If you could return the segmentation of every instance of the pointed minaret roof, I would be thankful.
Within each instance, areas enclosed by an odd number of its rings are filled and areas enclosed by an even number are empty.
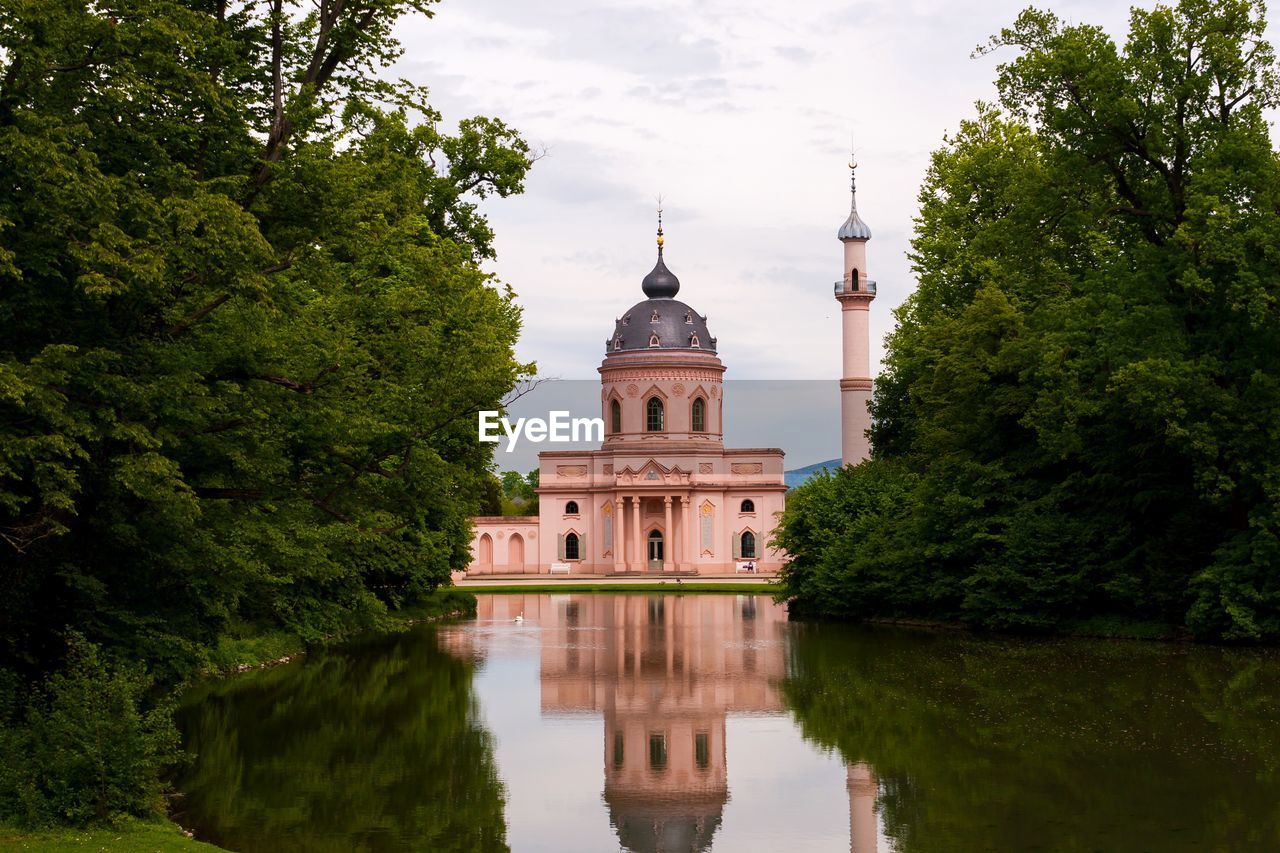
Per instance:
[[[872,237],[869,227],[859,216],[856,205],[856,177],[857,161],[851,158],[849,165],[851,176],[851,207],[850,214],[838,231],[838,239],[843,241],[852,240],[868,240]]]
[[[664,298],[673,298],[679,293],[680,283],[677,277],[666,268],[663,257],[664,239],[662,225],[662,209],[659,202],[657,238],[658,257],[654,269],[642,280],[642,290],[649,299]]]

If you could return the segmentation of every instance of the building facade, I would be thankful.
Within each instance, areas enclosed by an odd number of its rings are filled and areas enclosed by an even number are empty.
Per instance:
[[[469,574],[518,574],[562,572],[570,574],[724,574],[747,570],[775,574],[785,556],[768,546],[785,503],[784,454],[780,448],[727,448],[724,444],[724,365],[717,355],[717,339],[711,335],[705,316],[677,298],[681,283],[666,266],[660,215],[656,264],[641,284],[645,298],[617,317],[601,366],[600,412],[606,437],[598,450],[542,452],[539,456],[539,516],[475,518]],[[868,314],[876,283],[867,278],[865,245],[871,233],[857,213],[855,194],[850,215],[837,234],[844,246],[843,277],[834,288],[842,310],[842,460],[847,465],[869,457],[870,394]]]

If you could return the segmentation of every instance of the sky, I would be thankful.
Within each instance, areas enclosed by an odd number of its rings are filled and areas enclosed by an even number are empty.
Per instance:
[[[515,290],[525,319],[518,357],[537,362],[542,377],[593,379],[615,319],[641,298],[640,281],[653,265],[656,197],[663,195],[667,264],[682,282],[679,298],[707,316],[729,379],[835,379],[840,373],[840,327],[831,285],[841,274],[841,247],[834,234],[849,211],[849,146],[858,153],[858,209],[872,230],[868,266],[879,287],[871,318],[873,372],[877,372],[895,309],[916,286],[907,252],[929,156],[981,100],[994,101],[996,67],[1012,53],[971,59],[972,49],[1012,22],[1027,0],[866,0],[792,3],[710,0],[695,3],[595,0],[441,0],[432,19],[414,16],[398,25],[406,53],[390,73],[428,86],[447,127],[470,115],[496,115],[546,154],[533,166],[523,195],[481,204],[497,234],[493,271]],[[1102,0],[1053,0],[1052,9],[1067,21],[1098,24],[1121,39],[1127,28],[1128,3]]]

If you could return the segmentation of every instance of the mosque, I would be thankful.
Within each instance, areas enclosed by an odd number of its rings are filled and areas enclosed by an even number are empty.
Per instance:
[[[740,572],[777,573],[786,556],[768,546],[786,495],[782,449],[724,447],[724,366],[705,316],[677,298],[682,284],[665,264],[660,210],[656,264],[641,283],[645,298],[618,316],[600,367],[600,407],[606,435],[599,450],[546,451],[539,454],[539,515],[474,517],[469,574],[714,575]],[[868,315],[877,287],[866,275],[866,244],[872,235],[856,208],[856,163],[851,163],[851,211],[836,234],[843,246],[842,273],[833,290],[841,308],[843,360],[841,386],[842,464],[855,464],[869,456],[871,378]]]

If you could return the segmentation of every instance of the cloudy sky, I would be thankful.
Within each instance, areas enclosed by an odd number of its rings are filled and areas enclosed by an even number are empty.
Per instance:
[[[789,3],[749,0],[682,2],[587,0],[442,0],[433,19],[409,19],[400,28],[407,53],[392,73],[428,85],[447,123],[475,113],[502,117],[548,154],[533,167],[524,196],[485,203],[497,234],[495,271],[516,290],[526,323],[519,353],[549,377],[593,378],[615,318],[641,298],[640,281],[653,265],[655,196],[665,196],[668,265],[682,280],[681,298],[706,315],[731,379],[817,379],[839,377],[839,325],[831,285],[842,271],[835,231],[848,213],[848,148],[853,134],[859,162],[859,210],[873,231],[868,264],[880,291],[872,312],[873,359],[878,362],[894,309],[915,286],[907,254],[919,186],[931,151],[972,112],[974,100],[994,100],[993,78],[1000,56],[970,59],[973,48],[1013,20],[1028,0],[877,0]],[[1096,23],[1121,37],[1127,28],[1128,3],[1111,0],[1053,0],[1050,7],[1069,21]]]

